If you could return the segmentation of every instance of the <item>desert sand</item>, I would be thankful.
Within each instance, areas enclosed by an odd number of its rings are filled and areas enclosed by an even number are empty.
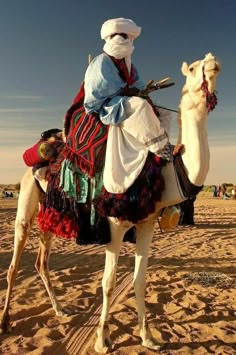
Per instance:
[[[195,203],[195,227],[178,226],[172,231],[161,233],[157,224],[150,253],[146,293],[147,312],[153,333],[161,346],[160,354],[194,354],[198,355],[213,354],[236,354],[236,290],[235,286],[236,256],[235,242],[236,230],[236,201],[212,197],[210,193],[201,192]],[[60,318],[55,316],[49,299],[43,284],[34,267],[39,240],[39,231],[35,225],[22,257],[18,276],[12,298],[11,309],[12,333],[0,335],[0,354],[65,355],[96,354],[93,349],[96,327],[101,309],[102,297],[101,280],[105,261],[104,246],[78,246],[73,240],[69,241],[56,238],[52,251],[50,262],[51,276],[56,294],[63,305],[71,311],[72,315]],[[136,307],[132,281],[135,245],[124,243],[121,252],[117,277],[117,285],[110,314],[111,336],[115,344],[112,354],[147,355],[157,353],[141,347],[138,333]],[[6,276],[13,250],[14,223],[17,199],[0,199],[1,246],[0,251],[0,316],[3,308],[7,284]]]

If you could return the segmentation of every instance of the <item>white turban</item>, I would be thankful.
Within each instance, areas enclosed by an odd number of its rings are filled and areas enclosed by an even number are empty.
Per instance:
[[[108,20],[102,25],[101,32],[101,38],[105,40],[106,42],[103,48],[106,53],[118,59],[124,58],[129,72],[130,74],[131,68],[131,55],[134,49],[133,40],[139,36],[141,31],[141,27],[138,27],[132,20],[123,18],[119,18],[113,19]],[[111,35],[117,33],[124,33],[128,35],[127,39],[119,35],[111,38]]]
[[[117,19],[112,19],[108,20],[102,25],[101,32],[101,39],[105,39],[113,34],[118,33],[123,33],[127,34],[134,39],[138,37],[140,35],[141,31],[141,27],[138,27],[132,20],[123,18],[115,18]]]

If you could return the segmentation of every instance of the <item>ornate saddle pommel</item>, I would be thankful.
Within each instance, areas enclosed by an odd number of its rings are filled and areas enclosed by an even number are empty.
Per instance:
[[[159,81],[154,84],[154,80],[149,80],[145,88],[146,89],[141,90],[139,96],[143,97],[147,97],[151,92],[161,89],[173,86],[176,83],[166,83],[171,79],[168,77]]]

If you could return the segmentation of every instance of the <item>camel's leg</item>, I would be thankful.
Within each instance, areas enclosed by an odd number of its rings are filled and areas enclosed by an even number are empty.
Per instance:
[[[137,303],[138,318],[140,330],[140,336],[142,340],[142,345],[149,348],[159,351],[160,347],[152,336],[148,323],[146,315],[145,302],[146,278],[146,273],[148,261],[148,257],[150,245],[154,234],[155,221],[147,221],[147,222],[136,225],[136,251],[135,262],[134,283],[134,287]]]
[[[57,316],[61,316],[66,315],[57,299],[53,288],[51,282],[49,274],[49,270],[48,265],[51,248],[53,238],[54,234],[48,232],[40,235],[40,243],[39,250],[35,266],[39,274],[43,281],[49,296],[50,297],[53,308]]]
[[[14,251],[11,263],[8,271],[7,278],[8,286],[6,295],[5,304],[0,325],[0,333],[5,332],[10,332],[11,330],[9,315],[10,300],[11,294],[17,274],[20,260],[22,253],[32,227],[35,215],[37,211],[39,200],[40,202],[41,193],[35,183],[32,173],[31,169],[29,169],[24,176],[21,182],[21,190],[19,195],[17,213],[15,223]]]
[[[122,242],[125,231],[123,227],[114,223],[110,223],[111,235],[111,241],[106,247],[106,255],[105,268],[103,276],[102,284],[103,288],[103,305],[99,325],[97,331],[97,338],[95,344],[95,351],[99,353],[105,353],[111,348],[112,344],[110,337],[108,322],[108,318],[112,294],[116,284],[116,272],[119,255]]]

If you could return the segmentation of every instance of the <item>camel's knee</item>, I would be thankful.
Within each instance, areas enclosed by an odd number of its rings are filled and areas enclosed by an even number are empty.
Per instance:
[[[111,296],[115,288],[116,280],[116,267],[115,267],[111,269],[109,272],[109,274],[105,273],[102,283],[103,287],[103,291],[106,296],[109,297]]]
[[[105,294],[107,298],[110,298],[112,295],[115,287],[113,285],[110,285],[106,286],[104,290],[104,294]]]
[[[45,273],[48,269],[48,258],[45,252],[43,256],[41,251],[42,250],[40,250],[37,258],[35,263],[35,267],[37,271],[40,275],[45,274]]]
[[[16,271],[15,265],[11,264],[8,270],[7,274],[7,278],[8,282],[10,278],[11,279],[15,272],[15,269]]]
[[[48,270],[48,266],[47,262],[39,260],[40,259],[37,259],[35,265],[35,267],[38,273],[41,275],[46,274],[44,273]]]
[[[29,221],[23,218],[17,218],[15,224],[15,230],[18,235],[18,241],[24,240],[28,235],[30,231],[31,227],[31,221]]]
[[[7,280],[8,284],[12,282],[14,280],[15,280],[17,273],[17,269],[16,265],[12,263],[9,268],[7,274]]]
[[[52,241],[53,239],[53,234],[48,232],[49,233],[44,233],[40,234],[40,244],[38,253],[35,265],[35,267],[38,272],[41,276],[47,272],[48,270],[48,265],[50,254]]]
[[[97,334],[99,334],[100,336],[101,332],[107,332],[105,333],[109,334],[109,325],[107,320],[104,321],[103,319],[100,319],[99,324],[97,328]]]
[[[115,282],[114,280],[110,280],[110,282],[103,283],[103,291],[105,296],[109,298],[111,297],[115,288]]]

